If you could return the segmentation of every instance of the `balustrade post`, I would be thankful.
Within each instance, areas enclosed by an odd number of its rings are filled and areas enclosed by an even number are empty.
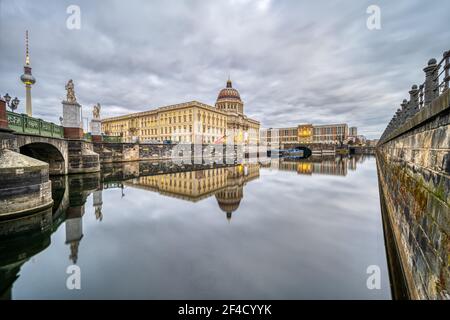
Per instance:
[[[407,111],[408,101],[405,99],[404,99],[401,104],[400,119],[400,125],[402,125],[406,122],[407,116]]]
[[[6,107],[6,102],[0,95],[0,131],[3,131],[8,129],[8,123]]]
[[[436,98],[439,96],[439,83],[438,74],[439,70],[437,66],[437,62],[434,58],[429,60],[428,66],[423,69],[425,73],[424,100],[424,104],[425,106],[429,104]]]
[[[26,122],[28,120],[26,119],[24,114],[22,114],[20,115],[21,119],[22,131],[23,133],[27,133],[25,132],[27,124]]]
[[[410,91],[409,90],[410,98],[410,99],[408,107],[408,117],[413,117],[419,110],[419,96],[418,98],[419,91],[417,85],[413,85]]]

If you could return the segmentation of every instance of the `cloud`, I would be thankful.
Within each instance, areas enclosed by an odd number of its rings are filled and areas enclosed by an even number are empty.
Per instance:
[[[312,123],[346,122],[371,138],[379,136],[411,85],[425,80],[422,69],[430,57],[439,57],[448,47],[450,32],[445,21],[450,8],[448,1],[436,1],[433,6],[419,0],[404,2],[378,1],[381,11],[381,30],[369,31],[366,27],[368,1],[271,1],[267,0],[191,1],[115,1],[103,2],[79,1],[81,12],[81,30],[66,29],[67,9],[71,1],[0,1],[0,45],[2,49],[0,91],[21,98],[20,110],[24,108],[24,89],[19,79],[23,69],[25,28],[30,30],[31,60],[36,83],[32,90],[34,115],[57,122],[62,111],[61,102],[65,94],[64,85],[71,77],[75,82],[77,96],[88,116],[94,103],[101,102],[103,116],[112,116],[192,100],[213,104],[229,73],[244,102],[246,114],[261,121],[263,127],[283,127],[307,122]]]

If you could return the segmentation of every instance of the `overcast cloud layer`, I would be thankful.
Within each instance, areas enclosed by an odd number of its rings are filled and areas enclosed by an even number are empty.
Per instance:
[[[227,0],[221,1],[192,0],[136,1],[12,1],[0,0],[0,94],[8,93],[21,99],[19,112],[25,112],[25,90],[19,79],[23,71],[25,30],[29,29],[31,62],[37,82],[32,89],[34,116],[56,122],[62,112],[61,100],[65,97],[65,82],[74,79],[77,98],[84,108],[84,116],[91,116],[92,106],[98,102],[102,105],[102,116],[106,117],[194,100],[214,105],[219,90],[224,86],[229,73],[245,104],[245,113],[261,122],[262,127],[278,127],[309,123],[319,124],[343,122],[359,127],[359,133],[371,138],[378,137],[413,83],[421,83],[424,79],[423,68],[431,57],[441,58],[443,51],[450,49],[450,1],[324,1]],[[381,30],[368,31],[366,8],[374,3],[381,8]],[[81,30],[66,29],[67,8],[71,3],[81,7]]]

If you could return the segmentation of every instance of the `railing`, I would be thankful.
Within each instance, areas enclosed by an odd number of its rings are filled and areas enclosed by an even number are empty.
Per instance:
[[[442,60],[439,63],[436,68],[438,73],[436,77],[433,79],[438,85],[436,89],[439,95],[449,88],[450,76],[450,50],[446,51],[448,52],[444,52]],[[439,78],[444,75],[443,79],[439,84]],[[442,70],[441,66],[443,66]]]
[[[88,133],[84,133],[84,140],[91,141],[92,141],[92,136],[90,132],[86,132]]]
[[[443,57],[438,64],[435,59],[429,60],[428,65],[424,70],[425,74],[425,82],[419,86],[413,85],[409,92],[410,96],[410,100],[403,100],[401,107],[396,112],[380,138],[379,145],[387,141],[396,136],[395,131],[422,110],[430,107],[432,101],[440,96],[449,89],[450,75],[450,50],[443,53]],[[439,79],[443,79],[440,83]]]
[[[122,141],[122,137],[118,136],[110,136],[104,135],[102,136],[102,140],[103,142],[112,143],[121,143]]]
[[[8,127],[16,132],[21,133],[30,134],[49,137],[62,138],[64,137],[64,131],[63,127],[50,122],[47,122],[41,119],[30,117],[25,114],[20,114],[8,111],[7,110]]]

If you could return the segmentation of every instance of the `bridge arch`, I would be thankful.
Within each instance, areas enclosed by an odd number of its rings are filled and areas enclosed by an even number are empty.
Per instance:
[[[42,143],[36,142],[38,143],[31,143],[20,147],[20,153],[25,155],[48,163],[49,165],[49,175],[61,175],[65,174],[65,160],[63,156],[59,150],[54,146],[50,144]]]
[[[66,140],[61,139],[33,136],[17,135],[17,146],[21,154],[49,163],[49,175],[63,175],[68,173],[68,148]]]
[[[296,145],[291,145],[289,150],[292,152],[293,151],[300,152],[298,153],[303,154],[299,157],[304,159],[309,158],[312,154],[312,149],[310,145],[302,145],[294,144]],[[293,154],[295,154],[294,152]]]
[[[311,147],[302,145],[298,146],[296,146],[295,149],[299,151],[303,151],[304,153],[304,158],[307,158],[311,156],[312,154],[312,152]]]

